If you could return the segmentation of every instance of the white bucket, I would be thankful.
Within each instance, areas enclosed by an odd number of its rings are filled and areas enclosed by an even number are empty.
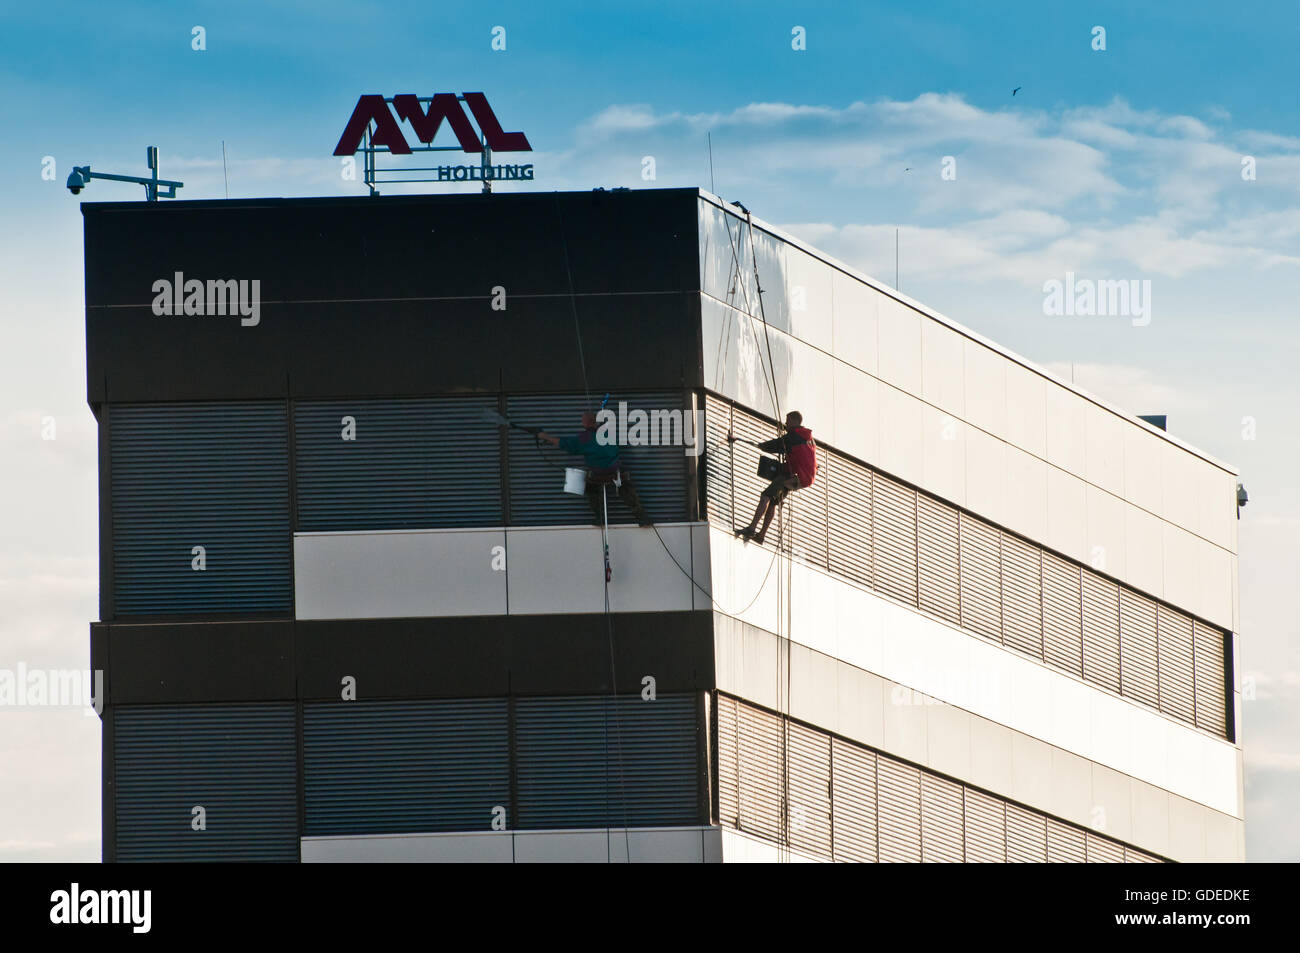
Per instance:
[[[580,468],[565,468],[565,481],[564,492],[575,495],[584,495],[586,491],[587,481],[587,471]]]

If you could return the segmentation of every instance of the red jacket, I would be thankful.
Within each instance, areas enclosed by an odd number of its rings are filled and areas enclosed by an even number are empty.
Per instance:
[[[816,447],[811,430],[805,427],[798,427],[789,431],[786,435],[760,444],[758,448],[770,452],[778,452],[786,454],[787,459],[786,468],[788,472],[798,476],[801,488],[811,486],[814,481],[817,470]]]

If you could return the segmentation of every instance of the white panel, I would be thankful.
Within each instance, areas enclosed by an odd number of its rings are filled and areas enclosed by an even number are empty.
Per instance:
[[[1126,578],[1126,556],[1124,512],[1127,504],[1122,500],[1089,484],[1086,488],[1087,532],[1082,560],[1086,565],[1121,579]]]
[[[1086,476],[1088,481],[1118,496],[1123,496],[1125,487],[1124,466],[1124,431],[1133,427],[1111,412],[1090,403],[1085,403],[1086,458]]]
[[[773,564],[774,552],[755,545],[746,545],[732,536],[713,529],[710,533],[711,574],[714,582],[714,600],[717,610],[770,631],[776,631],[777,572]]]
[[[301,862],[306,863],[510,863],[513,859],[512,834],[508,832],[477,832],[450,834],[415,834],[309,837],[301,838]]]
[[[1204,807],[1177,796],[1170,796],[1170,855],[1185,863],[1203,863],[1206,859],[1206,811]]]
[[[878,466],[886,472],[918,485],[923,480],[922,425],[922,402],[909,394],[888,386],[880,388],[879,416],[878,421],[880,440]]]
[[[510,529],[507,534],[507,569],[510,613],[531,614],[566,612],[604,612],[604,573],[601,531],[594,527],[548,528]]]
[[[965,505],[966,497],[965,423],[947,413],[925,405],[922,424],[924,488],[950,502],[960,506]]]
[[[838,731],[837,717],[838,711],[836,667],[835,655],[810,647],[796,645],[791,647],[790,659],[788,713],[791,717],[817,725],[831,731]],[[804,575],[820,575],[818,572]]]
[[[1109,767],[1126,774],[1137,774],[1141,769],[1141,761],[1135,761],[1128,736],[1129,726],[1129,707],[1113,705],[1113,696],[1094,691],[1090,695],[1089,709],[1091,726],[1091,749],[1109,752],[1106,763]]]
[[[1229,631],[1237,631],[1234,609],[1234,582],[1236,578],[1235,557],[1226,551],[1208,543],[1202,542],[1197,546],[1199,566],[1199,606],[1189,607],[1204,618]]]
[[[968,779],[975,785],[993,791],[1011,792],[1013,785],[1012,752],[1012,731],[1004,725],[992,720],[977,717],[972,719],[970,736],[971,750],[971,772]]]
[[[507,572],[492,570],[493,547],[504,545],[505,537],[501,529],[405,531],[294,534],[296,618],[305,619],[380,618],[505,614]]]
[[[1139,769],[1134,775],[1161,788],[1171,789],[1168,774],[1168,733],[1171,726],[1185,732],[1194,733],[1192,729],[1178,726],[1153,712],[1130,705],[1128,735],[1130,750],[1130,764]]]
[[[1015,447],[1005,445],[1005,475],[1006,487],[1004,495],[1002,525],[1033,540],[1043,540],[1047,534],[1047,464]]]
[[[1132,792],[1133,780],[1121,772],[1094,763],[1091,767],[1091,781],[1092,803],[1103,812],[1096,820],[1096,829],[1107,836],[1132,843]],[[1089,826],[1094,828],[1094,822],[1090,819]]]
[[[1047,466],[1047,530],[1045,538],[1047,546],[1079,562],[1088,563],[1089,557],[1087,523],[1087,484],[1077,477],[1053,466]]]
[[[653,529],[627,525],[611,526],[609,533],[611,567],[610,596],[611,610],[617,612],[635,612],[689,610],[693,606],[691,577],[690,525],[660,524]],[[523,612],[512,604],[511,613]],[[597,568],[598,580],[603,569]],[[598,557],[600,543],[596,542]]]
[[[1027,452],[1046,459],[1046,380],[1040,375],[1014,362],[1007,362],[1005,371],[1007,412],[1006,439]]]
[[[789,849],[780,847],[774,842],[747,835],[734,830],[724,828],[721,832],[722,848],[722,858],[725,863],[819,863],[824,861]]]
[[[1145,849],[1167,856],[1169,852],[1169,835],[1170,793],[1148,784],[1133,784],[1133,842]]]
[[[1053,742],[1063,748],[1076,752],[1090,749],[1094,737],[1092,719],[1092,697],[1096,692],[1083,682],[1053,676],[1050,692],[1050,713]]]
[[[918,312],[885,295],[880,297],[878,312],[878,378],[914,395],[921,394],[921,349],[920,326],[922,318]]]
[[[1005,454],[1006,443],[979,430],[968,429],[966,436],[966,507],[990,521],[1003,524],[1006,480]]]
[[[708,525],[696,523],[691,526],[692,551],[693,555],[692,561],[687,567],[691,572],[694,579],[693,589],[693,609],[708,609],[712,607],[712,584],[709,535],[710,529]]]
[[[969,778],[972,758],[971,729],[972,718],[967,712],[944,703],[937,702],[927,706],[928,728],[928,755],[925,764],[934,770],[957,778]]]
[[[834,446],[841,445],[837,437],[833,367],[835,362],[829,355],[801,342],[785,338],[791,357],[789,375],[779,395],[782,415],[796,409],[803,415],[804,425],[813,430],[815,439]],[[773,330],[774,345],[776,336],[786,337]]]
[[[1163,527],[1160,519],[1131,504],[1125,504],[1125,569],[1124,580],[1136,588],[1158,598],[1164,597],[1163,558]]]
[[[886,682],[874,673],[860,670],[849,665],[838,665],[837,670],[837,689],[836,696],[838,705],[837,720],[839,733],[862,744],[878,748],[883,744],[884,737],[883,720],[883,710],[886,703]]]
[[[1163,467],[1165,456],[1162,452],[1166,441],[1134,424],[1124,427],[1124,461],[1125,483],[1124,496],[1128,501],[1153,513],[1160,513],[1163,501],[1162,486],[1164,482]]]
[[[1174,444],[1163,441],[1160,450],[1162,457],[1162,504],[1159,514],[1166,520],[1194,533],[1199,523],[1198,491],[1199,487],[1198,472],[1205,463]]]
[[[1044,805],[1050,803],[1052,784],[1052,746],[1036,738],[1017,733],[1012,738],[1013,787],[1010,793],[1011,798],[1027,804]]]
[[[795,337],[824,352],[832,351],[832,267],[790,245],[785,246],[787,291],[790,304],[791,329]]]
[[[765,346],[759,347],[763,339],[761,322],[753,321],[737,309],[729,307],[706,295],[701,295],[702,344],[706,386],[738,401],[742,404],[770,416],[774,416],[768,372],[769,364]],[[778,332],[772,338],[774,350],[778,345],[782,336]]]
[[[621,834],[601,830],[597,831],[568,831],[518,832],[515,837],[515,859],[517,863],[591,863],[608,862],[624,850]]]
[[[1236,478],[1214,466],[1201,462],[1197,465],[1198,499],[1197,525],[1193,528],[1198,534],[1222,548],[1234,551],[1233,528],[1235,524],[1235,490]]]
[[[1046,388],[1047,430],[1047,458],[1049,462],[1078,476],[1086,478],[1085,454],[1085,418],[1084,409],[1088,402],[1076,394],[1057,384],[1047,383]]]
[[[937,321],[926,319],[921,322],[922,370],[922,397],[929,403],[951,415],[963,417],[965,404],[964,345],[966,338]]]
[[[859,459],[870,462],[879,460],[879,392],[882,386],[875,378],[843,362],[835,361],[833,365],[834,407],[834,423],[838,449]]]
[[[878,304],[883,295],[859,281],[835,269],[832,280],[834,301],[833,332],[833,352],[839,358],[873,375],[878,373],[877,344]]]
[[[1170,523],[1162,523],[1163,538],[1162,542],[1163,560],[1164,599],[1185,611],[1196,612],[1201,602],[1201,594],[1199,588],[1199,547],[1211,545],[1200,538]]]
[[[975,426],[995,436],[1005,438],[1007,431],[1007,374],[1008,360],[997,352],[969,339],[964,339],[965,395],[965,405],[966,419]]]
[[[1051,797],[1047,811],[1062,819],[1084,826],[1090,825],[1093,804],[1092,797],[1091,770],[1093,766],[1090,762],[1058,748],[1053,748],[1051,762]],[[1086,702],[1084,719],[1086,723]]]
[[[881,671],[884,641],[881,616],[886,604],[867,589],[841,583],[834,586],[835,625],[838,634],[839,658],[860,668],[873,672]]]

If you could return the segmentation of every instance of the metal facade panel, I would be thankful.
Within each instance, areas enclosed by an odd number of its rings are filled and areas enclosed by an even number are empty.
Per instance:
[[[1193,624],[1190,618],[1161,605],[1157,607],[1157,647],[1159,704],[1162,711],[1189,722],[1194,722],[1195,690],[1193,672]]]
[[[1226,684],[1225,663],[1225,633],[1196,621],[1194,627],[1196,725],[1225,737],[1227,733],[1226,721],[1227,703],[1231,690]]]
[[[829,568],[828,547],[828,488],[833,476],[831,467],[827,466],[827,455],[818,447],[818,470],[813,485],[788,494],[783,508],[786,512],[785,516],[791,528],[792,555],[822,569]]]
[[[917,605],[917,556],[916,491],[877,473],[873,479],[873,546],[874,562],[873,587],[907,603]]]
[[[878,858],[877,799],[876,755],[873,751],[832,737],[832,791],[834,859],[838,861],[863,862],[876,862]]]
[[[734,698],[718,693],[715,695],[716,705],[716,736],[715,743],[718,783],[718,820],[721,825],[740,828],[740,797],[739,774],[740,726],[739,702]]]
[[[1124,863],[1124,846],[1117,842],[1100,836],[1089,831],[1086,835],[1086,858],[1088,863]]]
[[[116,708],[114,737],[116,857],[117,861],[297,861],[298,851],[297,780],[294,706],[290,704],[242,704],[238,705],[128,706]],[[194,830],[196,807],[203,807],[206,829]]]
[[[1047,837],[1048,863],[1086,863],[1085,830],[1062,822],[1052,818],[1047,818]]]
[[[919,494],[918,501],[919,554],[919,598],[920,606],[956,624],[960,624],[958,536],[958,511],[924,494]]]
[[[828,524],[830,541],[830,568],[835,572],[865,586],[873,586],[873,475],[870,469],[838,456],[825,455],[830,458],[824,461],[830,471]]]
[[[705,401],[707,441],[703,461],[706,482],[707,514],[710,523],[723,531],[731,532],[747,523],[748,515],[743,515],[737,523],[735,493],[732,475],[734,468],[733,458],[735,445],[728,442],[727,437],[732,427],[732,408],[730,404],[712,395],[707,395]]]
[[[280,402],[227,402],[223,403],[110,406],[109,415],[113,564],[117,615],[180,614],[204,612],[285,613],[292,608],[291,544],[286,409]],[[204,548],[205,569],[194,569],[194,546]]]
[[[497,411],[496,397],[473,396],[380,400],[344,400],[301,402],[295,406],[295,468],[299,531],[313,531],[504,526],[500,427],[483,419],[484,411]]]
[[[1120,692],[1119,603],[1119,591],[1116,585],[1083,568],[1082,573],[1083,666],[1084,678],[1116,692]]]
[[[965,862],[1004,863],[1007,859],[1006,802],[971,788],[966,788],[964,794]]]
[[[1018,649],[1038,659],[1044,659],[1042,608],[1041,550],[1016,537],[1001,533],[1001,573],[1003,616],[1003,643]]]
[[[1158,708],[1156,620],[1156,603],[1126,589],[1120,589],[1120,602],[1121,694],[1142,702]]]
[[[963,785],[927,772],[921,771],[921,831],[922,861],[927,862],[965,862]]]
[[[1047,861],[1047,833],[1045,816],[1008,802],[1006,811],[1007,862],[1023,862],[1042,863]]]
[[[509,500],[509,526],[591,524],[594,516],[585,498],[563,492],[565,467],[581,467],[584,461],[547,444],[540,447],[531,435],[511,428],[508,433]],[[646,512],[654,522],[684,521],[686,514],[687,449],[680,444],[674,446],[624,445],[619,452],[623,463],[631,474]],[[603,395],[546,395],[509,397],[506,416],[520,425],[541,427],[558,437],[579,433],[581,414],[586,410],[597,412]],[[626,402],[628,414],[628,445],[635,434],[631,417],[634,411],[676,411],[682,419],[691,416],[683,410],[683,393],[660,392],[613,394],[606,408],[618,414],[621,402]],[[607,490],[610,523],[628,523],[636,521],[611,485]]]
[[[963,513],[960,517],[960,560],[962,625],[995,641],[1001,642],[1002,621],[1001,616],[1000,539],[1000,532],[982,521]]]
[[[697,709],[693,695],[659,695],[655,701],[643,701],[640,696],[564,696],[520,699],[516,701],[517,826],[521,829],[672,826],[698,823],[699,813],[697,783]]]
[[[789,838],[791,848],[825,858],[832,857],[831,772],[831,740],[829,735],[795,723],[789,723],[787,728],[789,749]]]
[[[1080,567],[1071,564],[1049,553],[1043,552],[1043,568],[1044,647],[1047,661],[1054,666],[1083,677],[1083,634]]]
[[[1162,859],[1133,848],[1124,846],[1124,863],[1163,863]]]
[[[506,698],[404,701],[368,701],[311,703],[304,705],[304,770],[307,835],[372,834],[490,830],[496,808],[503,807],[511,821],[508,707]]]
[[[877,755],[879,849],[881,862],[921,862],[921,807],[920,774],[918,769],[883,755]]]
[[[741,704],[739,711],[739,723],[736,748],[738,787],[737,829],[780,843],[784,843],[785,769],[783,724],[779,716]]]

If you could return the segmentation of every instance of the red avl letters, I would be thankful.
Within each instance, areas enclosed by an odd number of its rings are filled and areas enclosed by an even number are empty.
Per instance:
[[[393,97],[393,108],[398,118],[409,123],[422,143],[431,144],[445,117],[463,150],[468,153],[482,153],[482,145],[454,93],[434,94],[427,110],[422,108],[416,94],[400,94]],[[373,121],[376,127],[372,137],[374,145],[387,147],[392,154],[410,154],[411,150],[398,123],[393,117],[382,95],[361,95],[334,152],[336,156],[352,155],[359,149],[368,124]],[[531,147],[524,133],[503,131],[485,96],[480,92],[466,92],[463,96],[480,128],[487,145],[493,152],[531,151]]]

